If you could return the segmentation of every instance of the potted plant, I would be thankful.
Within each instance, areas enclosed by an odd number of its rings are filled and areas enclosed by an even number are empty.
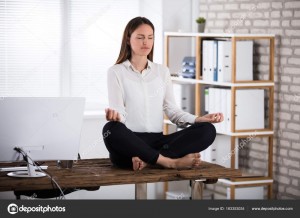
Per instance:
[[[203,17],[198,17],[196,20],[196,21],[198,25],[198,32],[203,33],[204,32],[206,19]]]

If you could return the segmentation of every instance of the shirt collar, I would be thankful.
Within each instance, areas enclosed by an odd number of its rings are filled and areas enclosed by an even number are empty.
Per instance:
[[[131,68],[133,70],[134,69],[132,65],[128,59],[122,63],[124,64],[126,68]],[[150,60],[146,60],[148,61],[147,65],[147,69],[151,69],[153,66],[153,62],[150,61]]]

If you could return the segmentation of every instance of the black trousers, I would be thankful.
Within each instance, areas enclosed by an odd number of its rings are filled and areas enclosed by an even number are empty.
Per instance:
[[[112,121],[105,124],[103,128],[103,136],[104,142],[109,152],[112,163],[119,167],[126,168],[132,167],[132,157],[136,156],[148,164],[156,164],[159,154],[171,158],[179,158],[191,153],[197,153],[203,151],[211,145],[215,139],[216,135],[216,128],[210,123],[196,123],[180,131],[167,135],[163,135],[163,133],[142,133],[134,132],[129,129],[121,122]]]

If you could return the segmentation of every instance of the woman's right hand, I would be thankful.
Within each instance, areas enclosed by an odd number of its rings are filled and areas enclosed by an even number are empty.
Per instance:
[[[119,113],[115,110],[108,108],[105,109],[106,115],[106,120],[109,121],[116,121],[120,122],[121,118]]]

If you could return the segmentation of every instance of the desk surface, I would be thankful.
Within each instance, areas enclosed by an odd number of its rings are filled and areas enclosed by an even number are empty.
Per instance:
[[[186,180],[206,179],[227,178],[241,177],[241,172],[238,170],[226,168],[215,164],[204,162],[198,167],[183,170],[171,169],[164,169],[155,167],[151,168],[146,168],[140,171],[135,171],[128,169],[120,169],[113,166],[112,165],[109,159],[90,159],[88,160],[80,160],[74,164],[72,169],[61,169],[57,168],[55,160],[44,163],[49,166],[47,172],[49,172],[61,187],[62,188],[86,188],[98,186],[145,183]],[[18,191],[35,190],[52,189],[53,187],[49,178],[48,177],[36,178],[14,178],[7,176],[7,172],[0,172],[0,191]],[[8,164],[0,163],[0,166],[8,166]]]

